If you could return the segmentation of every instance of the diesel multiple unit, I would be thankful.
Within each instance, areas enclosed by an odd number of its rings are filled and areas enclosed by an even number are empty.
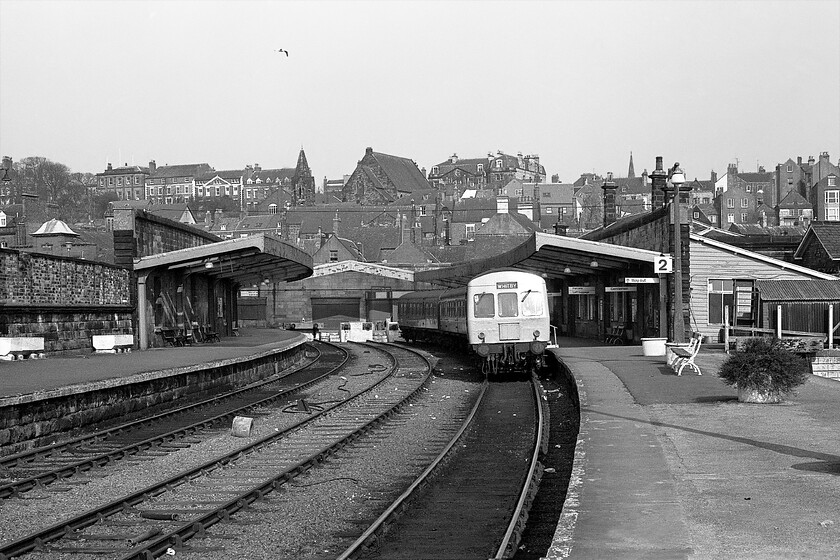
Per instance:
[[[519,370],[532,371],[541,367],[544,353],[550,338],[549,313],[545,280],[538,275],[515,270],[497,270],[484,273],[474,278],[463,288],[412,292],[401,297],[398,302],[399,323],[403,338],[409,341],[467,344],[483,360],[485,371],[491,376],[504,371]]]

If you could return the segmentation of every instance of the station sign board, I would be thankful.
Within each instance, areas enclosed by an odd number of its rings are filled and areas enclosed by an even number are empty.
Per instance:
[[[634,286],[616,286],[612,287],[605,287],[605,293],[618,292],[636,292],[637,288]]]
[[[596,288],[593,286],[569,286],[568,291],[569,295],[591,295],[596,294]]]
[[[673,256],[661,254],[653,258],[654,269],[654,273],[661,274],[666,274],[673,273]]]
[[[660,284],[660,278],[649,277],[627,277],[623,279],[625,284]]]

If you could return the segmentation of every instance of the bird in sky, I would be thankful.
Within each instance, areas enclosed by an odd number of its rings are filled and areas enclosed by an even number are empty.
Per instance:
[[[284,53],[288,58],[289,54],[287,50],[280,49],[277,49],[277,52]]]

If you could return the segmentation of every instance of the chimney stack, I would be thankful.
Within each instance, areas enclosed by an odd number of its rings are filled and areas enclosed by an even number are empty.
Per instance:
[[[152,176],[155,173],[156,169],[156,164],[155,160],[151,160],[149,163],[149,171]]]
[[[616,221],[616,192],[617,188],[613,178],[612,172],[607,173],[607,179],[602,187],[604,191],[604,200],[603,223],[604,228],[608,226]]]
[[[113,168],[111,163],[108,163],[107,166],[107,171],[111,171]]]
[[[656,156],[656,169],[650,174],[651,184],[651,193],[652,209],[656,210],[665,206],[665,190],[667,186],[667,173],[663,168],[663,156]]]
[[[497,204],[497,214],[507,214],[509,211],[509,198],[506,196],[497,196],[496,200]]]

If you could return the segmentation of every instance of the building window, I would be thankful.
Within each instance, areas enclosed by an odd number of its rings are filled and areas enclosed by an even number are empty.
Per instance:
[[[483,164],[477,164],[477,172],[479,173],[483,173]]]
[[[99,185],[103,187],[105,186],[105,181],[104,177],[99,179]]]
[[[465,227],[465,235],[468,240],[474,239],[475,233],[475,224],[466,224]]]
[[[746,185],[746,189],[745,189],[747,193],[751,193],[752,191],[752,185]]]
[[[826,221],[840,221],[840,209],[836,207],[825,208],[825,217]]]
[[[330,250],[329,253],[329,258],[330,262],[337,262],[338,260],[338,250]]]
[[[546,214],[552,214],[552,208],[550,207],[546,207],[545,210]]]
[[[700,217],[700,213],[698,211],[694,211],[696,212],[693,212],[693,218],[695,219],[699,219]]]
[[[728,198],[727,201],[727,208],[734,208],[735,206],[735,199],[733,198]]]
[[[748,221],[748,214],[746,213],[741,213],[741,222],[744,223]]]
[[[840,199],[840,191],[836,190],[829,190],[825,192],[825,204],[837,204]]]
[[[727,222],[730,223],[734,223],[735,221],[735,217],[734,213],[728,213],[727,216]]]
[[[434,166],[432,169],[432,174],[435,175],[439,174],[439,168],[438,166]]]
[[[3,215],[0,215],[0,227],[7,227],[7,218],[5,214],[1,214]]]
[[[108,180],[108,184],[109,186],[113,186],[114,184],[114,179],[113,177],[109,177]]]
[[[717,223],[717,216],[713,215],[709,217],[710,223],[714,224]]]
[[[424,206],[419,206],[420,210],[419,214],[422,218],[422,216],[426,216],[426,207]]]
[[[272,203],[272,204],[269,205],[269,213],[272,214],[276,214],[277,212],[277,205]]]
[[[748,208],[749,206],[749,199],[747,198],[742,198],[741,203],[741,207],[744,208]]]
[[[501,169],[503,165],[503,161],[501,159],[497,159],[495,163],[496,163],[496,167],[497,169]]]
[[[791,163],[787,164],[787,171],[788,173],[792,173],[793,169],[793,167]]]
[[[835,187],[836,185],[836,177],[832,175],[828,177],[828,186],[831,187]]]
[[[749,280],[717,279],[708,279],[708,303],[709,316],[708,320],[710,324],[724,324],[724,309],[728,308],[729,321],[731,325],[743,324],[751,324],[752,320],[753,294],[753,282]]]

